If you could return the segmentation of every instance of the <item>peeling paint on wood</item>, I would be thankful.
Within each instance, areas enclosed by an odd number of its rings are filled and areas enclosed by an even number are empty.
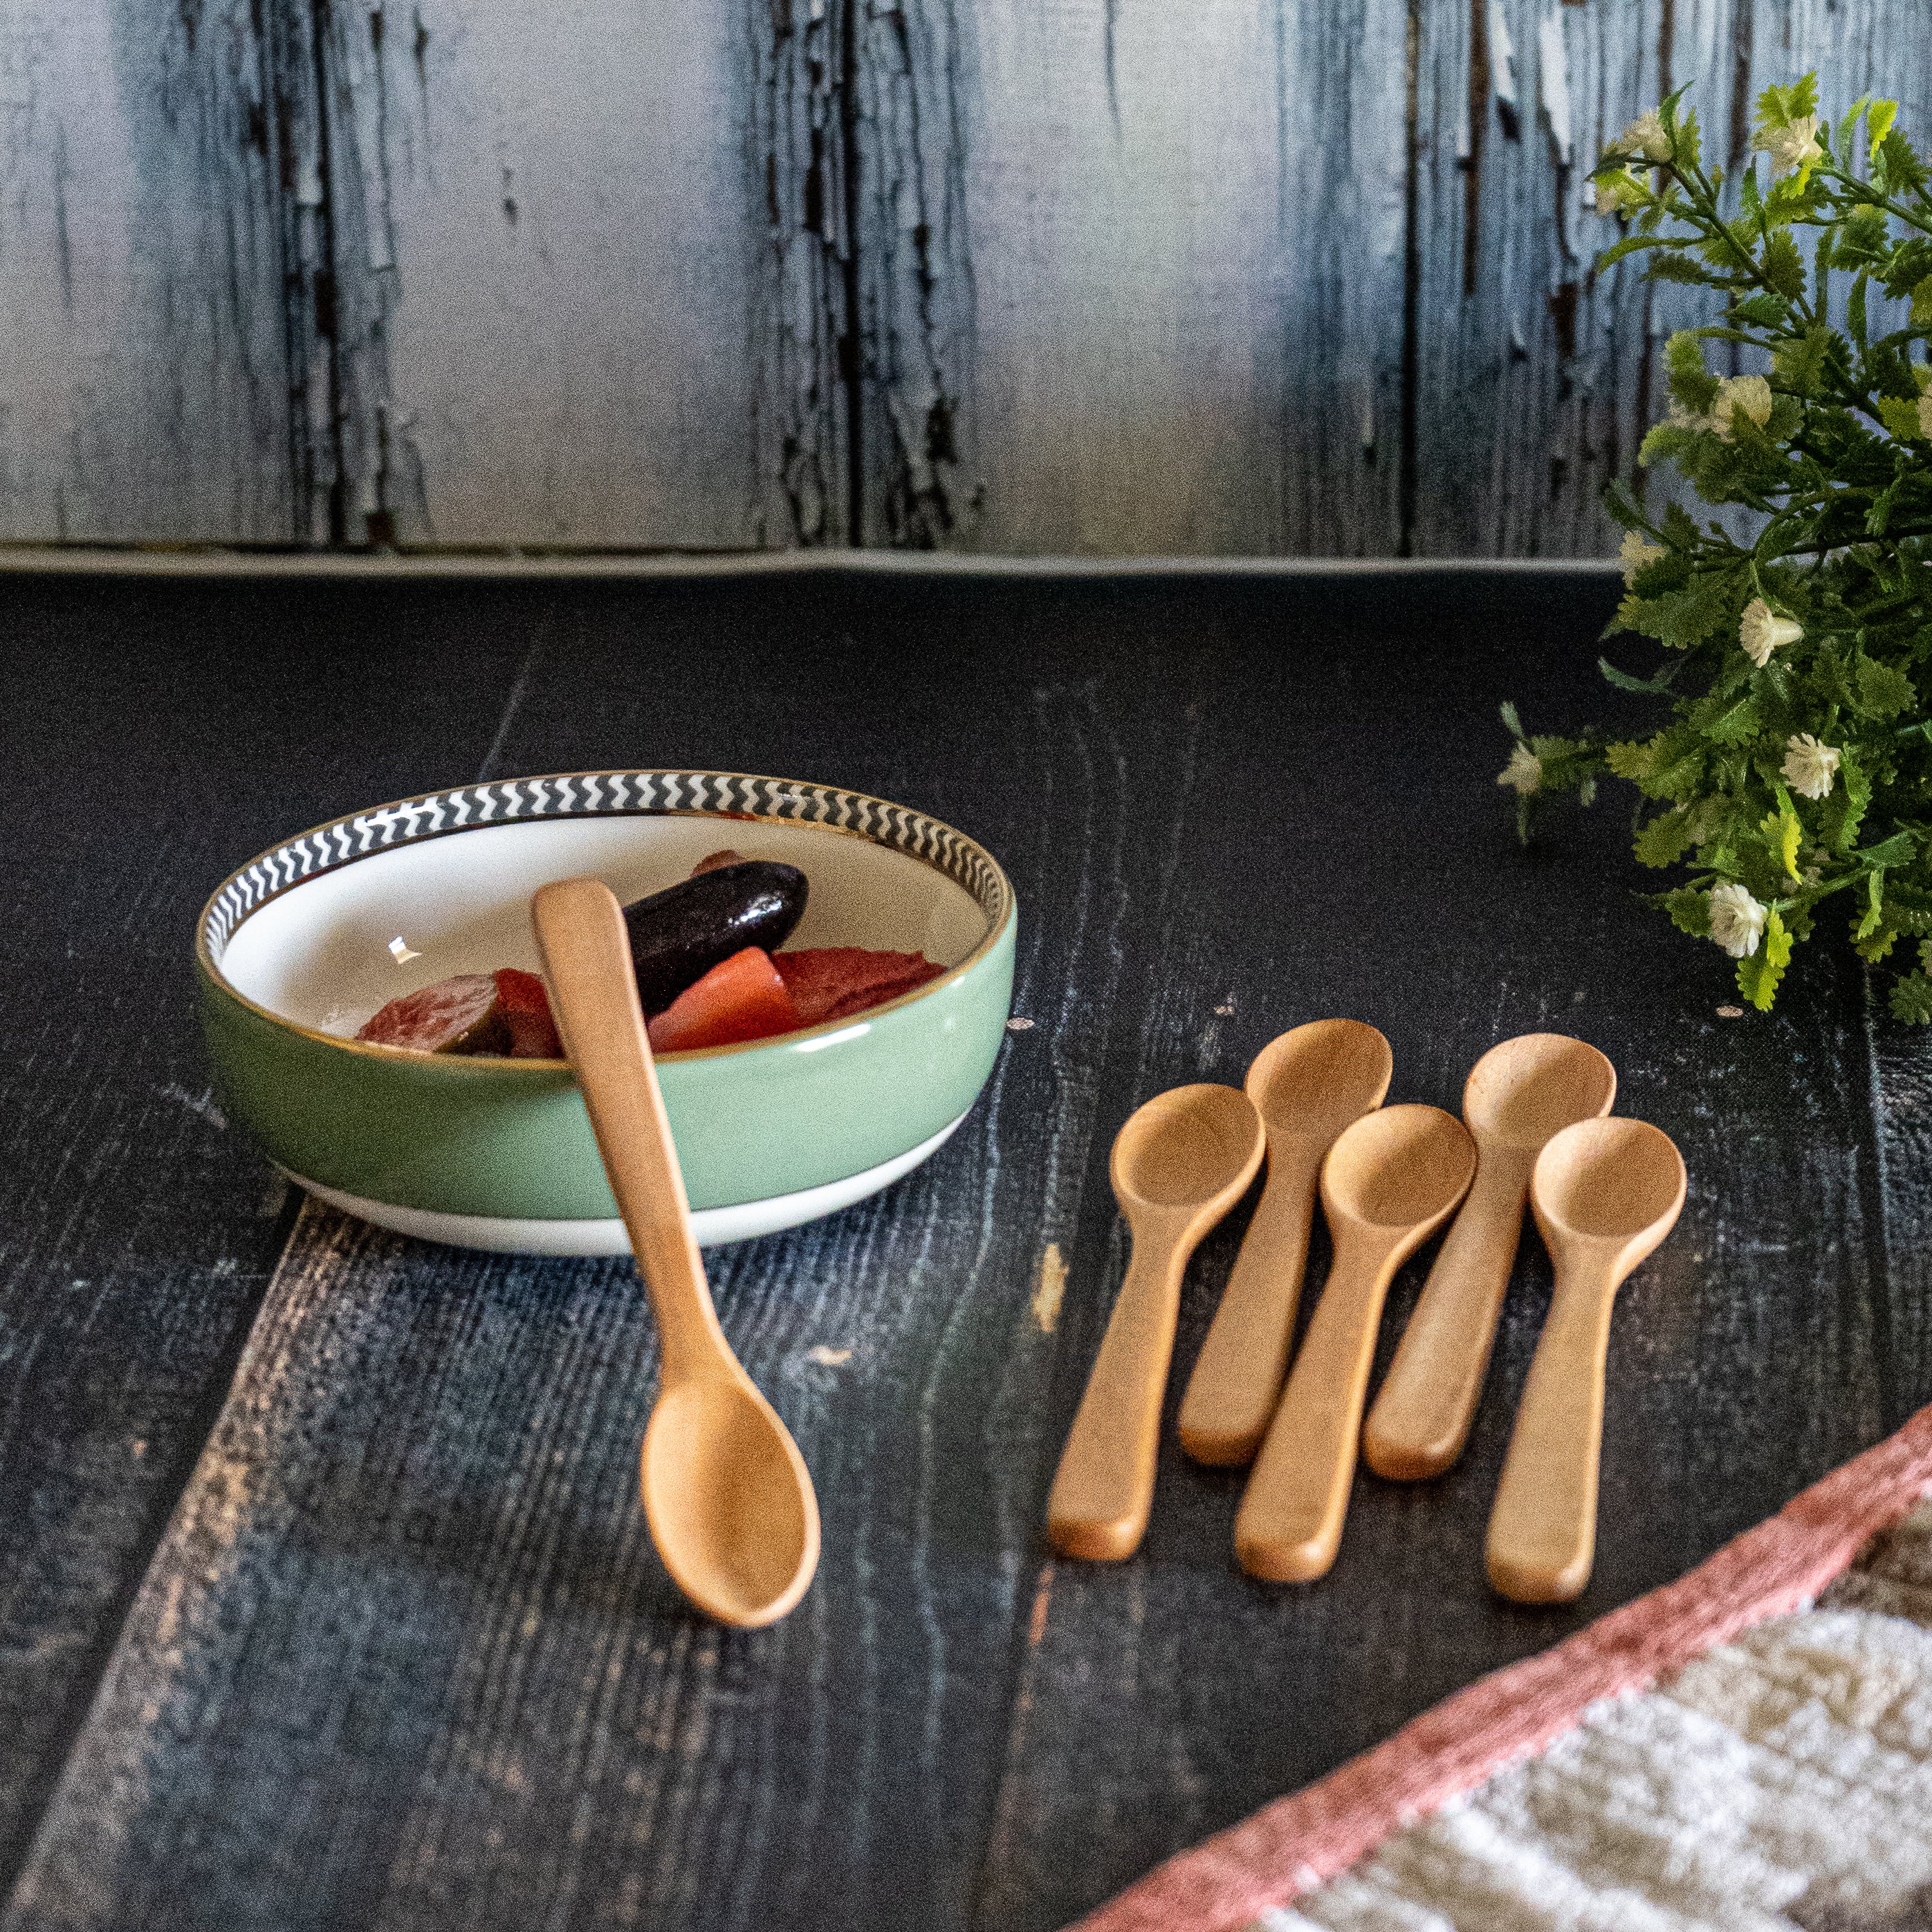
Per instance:
[[[1756,91],[1817,64],[1834,99],[1902,85],[1910,118],[1928,30],[1918,12],[1870,0],[1229,0],[1183,10],[1112,0],[747,0],[682,28],[598,0],[557,22],[483,0],[90,0],[68,10],[22,0],[0,34],[0,538],[688,546],[864,544],[1016,551],[1480,555],[1596,554],[1613,543],[1600,488],[1634,472],[1640,436],[1661,407],[1660,338],[1704,311],[1698,291],[1648,289],[1630,262],[1598,280],[1592,259],[1613,231],[1585,206],[1584,178],[1601,142],[1670,87],[1688,82],[1711,153],[1742,161]]]

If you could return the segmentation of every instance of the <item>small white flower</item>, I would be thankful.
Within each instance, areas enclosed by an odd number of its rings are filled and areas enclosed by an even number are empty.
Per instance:
[[[1671,160],[1672,152],[1670,138],[1663,127],[1658,110],[1652,108],[1625,128],[1608,152],[1621,155],[1640,156],[1651,163],[1662,164]]]
[[[1740,640],[1745,653],[1760,668],[1766,665],[1774,650],[1798,641],[1803,635],[1802,626],[1794,620],[1774,614],[1763,598],[1753,598],[1742,614],[1740,626]]]
[[[1664,548],[1646,542],[1636,531],[1627,531],[1623,536],[1617,560],[1622,566],[1626,588],[1634,587],[1636,576],[1642,569],[1668,554]]]
[[[1496,781],[1498,785],[1510,788],[1524,797],[1532,794],[1540,788],[1542,778],[1541,760],[1520,740],[1514,745],[1508,765]]]
[[[1710,938],[1732,957],[1742,958],[1755,953],[1761,943],[1766,922],[1767,909],[1742,885],[1729,881],[1712,890],[1709,902]]]
[[[1772,411],[1773,398],[1767,380],[1760,375],[1720,378],[1709,424],[1720,439],[1727,441],[1732,439],[1734,414],[1742,414],[1761,428],[1768,423]]]
[[[1594,211],[1600,216],[1614,216],[1630,208],[1642,206],[1648,198],[1642,184],[1628,171],[1621,170],[1594,181]]]
[[[1784,126],[1765,128],[1753,140],[1753,148],[1766,153],[1771,159],[1774,177],[1780,177],[1821,158],[1822,152],[1815,138],[1819,119],[1814,113],[1798,118]]]
[[[1808,733],[1791,736],[1782,766],[1783,776],[1799,795],[1811,800],[1822,800],[1830,794],[1841,760],[1838,749],[1822,743],[1815,735]]]

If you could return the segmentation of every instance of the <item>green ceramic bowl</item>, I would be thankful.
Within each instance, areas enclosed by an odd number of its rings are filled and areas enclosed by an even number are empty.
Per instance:
[[[700,1241],[732,1240],[816,1217],[882,1187],[933,1152],[965,1115],[992,1070],[1010,1007],[1017,916],[1011,886],[992,857],[958,832],[908,808],[816,784],[734,774],[656,770],[578,773],[482,783],[383,806],[304,832],[249,861],[217,890],[202,914],[195,949],[204,1022],[222,1104],[295,1180],[326,1198],[400,1232],[477,1246],[554,1253],[622,1252],[627,1245],[572,1072],[562,1062],[433,1056],[355,1042],[355,1030],[386,1000],[452,974],[538,966],[527,902],[538,884],[574,874],[602,877],[626,903],[674,882],[719,847],[800,866],[812,890],[792,946],[851,944],[922,952],[949,970],[916,992],[862,1015],[764,1042],[663,1056],[659,1076]]]

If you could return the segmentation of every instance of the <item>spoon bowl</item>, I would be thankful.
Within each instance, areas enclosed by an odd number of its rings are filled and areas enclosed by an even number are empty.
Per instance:
[[[1392,1050],[1380,1031],[1360,1022],[1337,1017],[1300,1024],[1270,1042],[1252,1064],[1244,1084],[1267,1130],[1268,1178],[1180,1407],[1178,1430],[1184,1450],[1198,1461],[1222,1466],[1251,1462],[1262,1442],[1283,1384],[1309,1242],[1322,1161],[1334,1139],[1350,1123],[1381,1106],[1393,1072]]]
[[[1362,1114],[1380,1107],[1393,1073],[1392,1051],[1385,1037],[1372,1025],[1336,1017],[1304,1024],[1278,1036],[1263,1048],[1250,1066],[1244,1086],[1274,1136],[1277,1132],[1322,1139],[1325,1144]]]
[[[1132,1258],[1055,1475],[1048,1504],[1048,1535],[1063,1555],[1094,1560],[1117,1560],[1130,1555],[1144,1535],[1152,1505],[1160,1418],[1186,1262],[1200,1239],[1238,1201],[1259,1168],[1266,1147],[1262,1120],[1243,1091],[1204,1082],[1162,1093],[1136,1111],[1117,1136],[1109,1162],[1114,1190],[1134,1237]]]
[[[1156,1096],[1132,1114],[1116,1138],[1110,1159],[1110,1174],[1116,1198],[1131,1221],[1136,1214],[1177,1213],[1188,1217],[1211,1208],[1232,1186],[1237,1199],[1256,1169],[1262,1150],[1262,1127],[1252,1105],[1240,1090],[1216,1084],[1202,1083],[1182,1087]]]
[[[1391,1232],[1420,1225],[1416,1242],[1454,1207],[1470,1183],[1476,1160],[1468,1134],[1454,1118],[1434,1107],[1408,1105],[1380,1110],[1358,1120],[1336,1141],[1324,1165],[1321,1184],[1323,1205],[1340,1239],[1344,1222]]]
[[[1565,1036],[1537,1033],[1502,1042],[1480,1058],[1466,1082],[1462,1112],[1479,1152],[1476,1178],[1432,1268],[1364,1431],[1363,1453],[1371,1468],[1384,1478],[1412,1480],[1439,1475],[1460,1456],[1474,1420],[1519,1242],[1532,1167],[1543,1145],[1572,1122],[1606,1114],[1616,1098],[1616,1070],[1598,1049]]]
[[[640,1454],[640,1491],[647,1522],[666,1568],[684,1594],[724,1622],[748,1628],[774,1622],[795,1606],[811,1582],[818,1550],[815,1508],[808,1508],[809,1477],[795,1443],[756,1389],[723,1378],[717,1382],[688,1382],[668,1390],[652,1413]]]
[[[1642,1245],[1629,1258],[1631,1268],[1650,1252],[1673,1226],[1685,1196],[1688,1178],[1680,1153],[1668,1136],[1648,1123],[1620,1118],[1580,1122],[1552,1138],[1539,1156],[1534,1171],[1531,1196],[1539,1227],[1552,1249],[1573,1240]]]
[[[1606,1113],[1615,1100],[1615,1068],[1604,1054],[1585,1042],[1561,1035],[1538,1033],[1506,1040],[1482,1056],[1468,1076],[1463,1095],[1463,1120],[1479,1139],[1534,1153],[1562,1129],[1576,1121]]]

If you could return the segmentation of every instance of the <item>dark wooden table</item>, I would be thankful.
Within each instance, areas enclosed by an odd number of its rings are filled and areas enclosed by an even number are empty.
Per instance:
[[[1324,577],[765,574],[604,581],[6,577],[0,1286],[0,1855],[20,1928],[1052,1928],[1178,1849],[1371,1744],[1448,1692],[1682,1570],[1932,1399],[1924,1218],[1928,1046],[1888,1020],[1848,953],[1813,945],[1774,1016],[1728,1020],[1729,962],[1634,903],[1627,798],[1612,794],[1522,854],[1494,776],[1508,750],[1495,703],[1511,695],[1534,724],[1618,712],[1593,674],[1612,576],[1442,572]],[[713,1255],[724,1327],[800,1440],[824,1508],[824,1560],[806,1604],[772,1632],[730,1634],[686,1615],[657,1566],[634,1501],[634,1449],[654,1386],[652,1332],[628,1264],[490,1258],[407,1243],[292,1201],[212,1099],[189,997],[191,920],[214,882],[276,836],[368,802],[488,775],[662,763],[808,776],[908,801],[962,826],[1003,856],[1024,906],[1016,1031],[968,1126],[914,1177],[821,1225]],[[1621,1106],[1678,1138],[1693,1178],[1679,1232],[1627,1290],[1616,1323],[1597,1577],[1574,1610],[1517,1610],[1486,1592],[1480,1544],[1512,1412],[1546,1298],[1546,1264],[1528,1240],[1470,1451],[1445,1479],[1409,1488],[1360,1478],[1338,1568],[1313,1587],[1262,1587],[1231,1563],[1238,1480],[1166,1453],[1146,1547],[1121,1567],[1055,1564],[1040,1534],[1045,1491],[1124,1262],[1106,1159],[1117,1125],[1163,1086],[1240,1074],[1274,1034],[1330,1012],[1372,1020],[1395,1046],[1392,1096],[1451,1106],[1479,1052],[1526,1029],[1574,1030],[1618,1063]],[[1206,1244],[1189,1279],[1177,1390],[1231,1262],[1244,1210]],[[1398,1282],[1383,1360],[1420,1279]]]

